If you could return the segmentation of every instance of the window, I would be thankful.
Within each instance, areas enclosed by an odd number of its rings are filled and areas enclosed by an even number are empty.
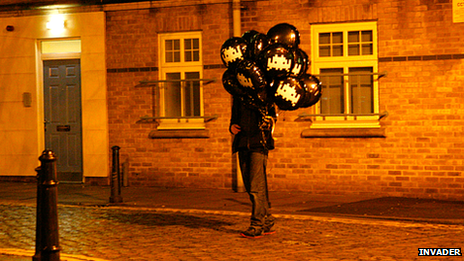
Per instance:
[[[311,128],[379,128],[379,106],[378,83],[379,74],[378,69],[376,35],[377,37],[377,26],[375,22],[312,25],[312,73],[318,76],[322,83],[322,96],[319,103],[314,107],[315,115]]]
[[[372,55],[373,53],[373,39],[372,34],[373,34],[372,30],[367,30],[363,31],[349,31],[348,34],[348,56],[367,55]]]
[[[39,41],[39,45],[41,53],[41,58],[44,60],[68,58],[80,58],[81,54],[81,39],[61,39],[59,40],[47,40]]]
[[[160,42],[160,107],[160,113],[161,119],[158,129],[204,129],[203,110],[202,73],[201,44],[201,32],[187,32],[185,33],[177,33],[161,34],[159,38]]]
[[[350,114],[367,114],[374,113],[374,103],[373,88],[374,84],[373,77],[373,67],[346,67],[342,68],[320,68],[320,79],[321,79],[324,96],[321,100],[320,109],[320,114],[343,114],[347,112]],[[346,82],[344,75],[347,75],[348,79]],[[349,96],[348,99],[344,97]]]
[[[332,57],[343,56],[343,33],[341,32],[330,32],[328,33],[320,33],[319,36],[319,49],[320,57]]]

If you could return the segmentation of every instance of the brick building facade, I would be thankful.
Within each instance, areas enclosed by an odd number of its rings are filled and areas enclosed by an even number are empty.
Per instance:
[[[231,96],[223,88],[221,78],[225,70],[220,57],[220,49],[225,40],[234,35],[234,14],[239,13],[241,33],[252,29],[265,33],[276,24],[284,22],[294,25],[301,34],[300,48],[308,54],[311,60],[310,73],[320,75],[328,68],[341,67],[343,85],[354,81],[350,72],[366,66],[372,69],[370,78],[372,107],[367,114],[354,112],[354,87],[350,84],[343,96],[346,115],[321,117],[322,105],[294,111],[280,111],[275,131],[276,148],[269,156],[268,179],[270,190],[298,190],[321,194],[356,194],[464,200],[464,88],[464,23],[453,18],[453,0],[407,1],[365,0],[317,1],[232,1],[212,0],[208,1],[149,1],[115,4],[109,3],[69,7],[66,12],[103,12],[105,19],[106,86],[97,87],[105,90],[107,110],[107,155],[113,145],[120,146],[121,161],[127,163],[129,184],[134,185],[220,188],[233,188],[236,182],[236,163],[231,151],[232,136],[228,131],[230,115]],[[168,82],[156,82],[166,78],[174,70],[164,61],[169,50],[164,44],[179,36],[192,33],[200,36],[199,60],[194,65],[200,68],[200,78],[204,79],[199,96],[199,119],[198,126],[191,128],[187,119],[178,117],[179,128],[167,127],[169,101],[161,99],[167,94]],[[356,41],[362,51],[360,55],[323,55],[323,36],[331,36],[328,48],[335,52],[339,46],[336,37],[345,33],[350,36],[359,31],[362,40]],[[108,167],[107,172],[99,175],[83,175],[86,182],[104,179],[109,175]],[[18,15],[17,11],[2,10],[3,19]],[[24,10],[21,15],[40,16],[39,11]],[[16,7],[14,0],[9,7]],[[353,49],[342,49],[349,53]]]

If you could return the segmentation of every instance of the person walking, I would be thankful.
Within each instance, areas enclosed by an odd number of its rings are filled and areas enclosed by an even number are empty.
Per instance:
[[[270,205],[268,191],[266,167],[268,156],[268,152],[274,148],[274,141],[272,134],[277,115],[276,114],[275,105],[270,105],[264,108],[249,103],[238,97],[233,97],[232,116],[230,122],[229,130],[234,136],[234,140],[232,146],[233,153],[238,152],[239,163],[242,174],[243,182],[252,204],[251,217],[251,223],[247,230],[240,233],[242,237],[251,238],[259,238],[267,234],[271,234],[275,232],[272,228],[275,222],[275,218],[270,214]]]

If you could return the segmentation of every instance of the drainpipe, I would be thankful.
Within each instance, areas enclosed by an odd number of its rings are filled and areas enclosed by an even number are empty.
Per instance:
[[[239,0],[233,0],[233,35],[237,37],[240,37],[241,35],[241,1]]]
[[[232,4],[233,10],[233,36],[240,37],[241,37],[241,1],[239,0],[233,0],[233,6]],[[242,175],[238,158],[238,154],[237,152],[235,156],[237,158],[235,159],[236,165],[236,192],[245,192],[245,188],[243,182]]]

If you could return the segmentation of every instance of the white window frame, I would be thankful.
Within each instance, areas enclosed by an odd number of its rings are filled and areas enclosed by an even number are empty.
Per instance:
[[[312,52],[311,73],[315,75],[320,75],[322,69],[343,68],[344,78],[344,101],[345,107],[344,109],[346,116],[333,116],[327,115],[314,117],[311,129],[340,128],[380,128],[379,115],[351,115],[351,104],[349,82],[349,68],[371,67],[374,74],[378,73],[377,22],[360,22],[358,23],[328,24],[311,25],[312,44]],[[319,57],[319,33],[343,32],[343,56],[323,57]],[[353,31],[367,31],[372,31],[372,55],[348,55],[348,32]],[[378,75],[373,75],[373,114],[379,114],[379,100]],[[315,114],[320,114],[321,108],[318,102],[313,108]],[[324,99],[324,92],[321,98]]]
[[[185,73],[192,72],[199,72],[199,79],[203,78],[202,46],[202,34],[199,30],[194,32],[189,32],[167,33],[159,34],[159,70],[159,78],[161,81],[159,85],[159,116],[161,117],[158,128],[159,130],[180,129],[205,129],[204,113],[203,94],[203,84],[200,80],[200,92],[199,96],[200,102],[200,115],[191,117],[184,115],[180,115],[180,117],[166,117],[166,96],[165,86],[168,85],[164,82],[167,74],[176,72],[181,73],[181,79],[185,79]],[[199,61],[193,61],[185,62],[184,51],[184,39],[193,39],[198,37],[199,41]],[[180,39],[180,62],[166,62],[165,51],[165,40]],[[185,92],[181,91],[182,100]],[[180,113],[183,113],[182,108]],[[183,85],[185,82],[181,82]]]

